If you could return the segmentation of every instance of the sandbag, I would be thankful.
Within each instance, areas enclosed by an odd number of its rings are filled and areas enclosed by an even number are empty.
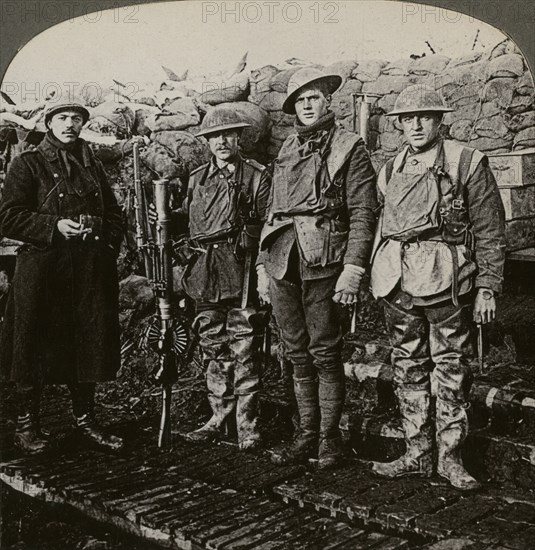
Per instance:
[[[526,149],[528,148],[535,147],[535,127],[530,127],[522,130],[517,133],[514,138],[513,143],[513,149],[516,150]]]
[[[506,54],[495,58],[490,61],[487,70],[487,79],[490,79],[502,77],[519,77],[523,75],[524,71],[524,61],[521,55],[514,53]]]
[[[181,98],[172,102],[168,105],[164,107],[164,113],[157,113],[147,117],[145,123],[151,130],[155,132],[171,130],[182,130],[190,126],[194,126],[200,123],[200,115],[193,99],[189,98]]]
[[[399,94],[397,93],[388,93],[379,98],[378,99],[372,108],[372,112],[387,113],[394,109],[395,102]]]
[[[413,76],[412,77],[406,76],[397,76],[381,75],[374,81],[363,82],[362,92],[376,93],[381,95],[385,95],[391,93],[399,93],[409,86],[413,84],[417,83],[418,79]]]
[[[465,65],[470,65],[478,61],[482,58],[483,54],[482,52],[473,52],[475,53],[467,54],[457,58],[451,59],[447,67],[448,71],[454,68]]]
[[[534,83],[533,79],[529,70],[527,70],[517,82],[516,87],[516,93],[520,95],[533,95],[535,92]]]
[[[272,65],[267,65],[261,68],[251,71],[249,78],[249,92],[248,101],[257,105],[262,101],[264,97],[270,90],[270,82],[273,76],[280,71]]]
[[[504,116],[504,123],[510,130],[514,132],[518,132],[527,128],[535,127],[535,111],[527,111],[527,112],[514,115],[506,114]]]
[[[272,91],[285,93],[286,95],[289,80],[294,73],[308,65],[304,65],[302,66],[294,66],[283,70],[279,72],[273,76],[270,82],[270,88]]]
[[[408,75],[409,64],[410,65],[412,61],[410,58],[402,58],[389,63],[382,69],[381,74],[385,75],[396,76],[401,76]]]
[[[181,174],[180,167],[175,163],[168,148],[165,147],[156,142],[154,142],[141,152],[140,156],[142,163],[154,173],[158,174],[159,177],[172,178],[178,178]]]
[[[442,73],[446,68],[450,61],[450,58],[443,55],[435,54],[433,55],[429,55],[413,60],[408,69],[408,73],[423,76]]]
[[[206,141],[196,137],[188,132],[182,131],[162,131],[151,134],[151,139],[158,145],[165,147],[169,154],[174,164],[178,166],[178,172],[174,177],[179,177],[188,176],[190,172],[202,164],[208,161],[210,157],[210,151]]]
[[[246,72],[241,72],[229,78],[217,77],[206,81],[203,86],[203,92],[199,98],[201,101],[210,105],[217,105],[221,103],[246,100],[249,93],[249,74]]]
[[[505,78],[496,78],[487,82],[483,90],[482,96],[485,101],[494,101],[505,109],[511,104],[516,83],[516,79],[503,77]]]
[[[362,88],[362,82],[352,79],[350,79],[345,81],[342,87],[335,92],[332,96],[332,102],[331,106],[333,110],[338,118],[344,118],[351,115],[353,112],[353,98],[352,94],[360,92]]]
[[[352,72],[357,66],[357,60],[341,60],[324,67],[323,71],[327,74],[334,74],[338,75],[342,77],[343,81],[350,78]]]
[[[503,118],[500,114],[487,118],[479,119],[474,126],[474,134],[479,137],[486,137],[494,139],[511,138],[510,131],[504,123]]]
[[[469,142],[469,146],[473,147],[481,151],[495,151],[504,149],[510,151],[513,141],[513,134],[509,133],[504,137],[499,139],[486,137],[475,137]]]
[[[531,96],[514,95],[510,105],[507,108],[507,113],[515,115],[521,113],[528,111],[533,110],[535,103],[535,97]]]
[[[452,138],[459,141],[468,142],[470,138],[471,133],[473,126],[473,122],[469,120],[460,120],[453,123],[449,130],[449,133]]]
[[[501,42],[494,47],[490,54],[490,59],[494,59],[494,58],[508,54],[521,54],[521,52],[514,42],[507,38]]]
[[[359,80],[363,82],[369,82],[377,80],[382,70],[387,64],[387,62],[382,60],[365,60],[358,62],[357,67],[353,70],[350,77]]]
[[[91,110],[91,116],[88,127],[92,130],[109,135],[114,135],[118,137],[130,137],[135,121],[135,116],[133,110],[129,107],[120,103],[109,101],[99,105]]]

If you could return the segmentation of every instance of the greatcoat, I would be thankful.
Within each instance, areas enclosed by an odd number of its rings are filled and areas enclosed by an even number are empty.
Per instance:
[[[79,139],[70,153],[49,133],[35,150],[22,153],[11,162],[6,178],[0,210],[0,234],[24,243],[19,249],[13,282],[8,300],[1,340],[0,359],[3,374],[19,384],[95,382],[113,379],[120,365],[118,306],[117,254],[123,235],[122,215],[101,163],[84,140]],[[57,229],[57,223],[62,217],[78,221],[83,214],[94,229],[85,239],[65,239]]]

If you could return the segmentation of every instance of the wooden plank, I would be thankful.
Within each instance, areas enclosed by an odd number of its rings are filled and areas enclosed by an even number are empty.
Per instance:
[[[358,495],[344,498],[338,505],[339,511],[345,511],[349,518],[359,518],[366,521],[372,517],[376,508],[382,505],[388,504],[402,499],[413,494],[425,486],[422,482],[405,478],[394,481],[382,481],[380,485],[373,487],[366,491]]]
[[[269,542],[273,537],[287,530],[299,525],[304,519],[308,517],[304,512],[297,510],[286,509],[278,513],[265,519],[256,532],[252,533],[247,532],[242,536],[233,540],[231,546],[233,550],[253,550],[257,548],[263,548],[265,543]]]
[[[182,524],[178,521],[172,524],[173,534],[174,539],[178,542],[189,540],[194,537],[199,533],[217,524],[223,520],[238,515],[256,502],[255,498],[251,495],[236,493],[225,500],[217,503],[211,508],[199,512],[196,517],[191,519],[187,522]]]
[[[264,529],[274,524],[278,525],[285,519],[292,515],[292,511],[282,507],[279,511],[246,522],[242,521],[236,526],[237,528],[229,532],[222,534],[218,537],[209,541],[207,546],[212,549],[222,550],[228,548],[237,549],[250,548],[252,544],[260,544],[266,537]]]
[[[431,515],[424,515],[415,519],[414,526],[420,533],[439,537],[450,536],[456,532],[462,527],[468,524],[484,518],[500,507],[500,503],[494,499],[490,499],[477,495],[469,497],[464,497],[446,508]]]
[[[413,525],[416,518],[425,514],[431,514],[455,502],[461,498],[461,494],[452,488],[437,486],[429,486],[424,488],[408,498],[399,501],[393,504],[386,504],[378,507],[375,511],[375,519],[383,526],[390,529],[406,529]]]
[[[242,525],[251,522],[253,522],[268,515],[272,514],[284,508],[282,504],[270,502],[262,498],[257,498],[256,502],[252,502],[243,510],[238,515],[222,520],[218,523],[192,537],[192,540],[198,543],[206,545],[208,548],[212,548],[210,541],[216,539],[226,533],[235,529],[238,525]]]

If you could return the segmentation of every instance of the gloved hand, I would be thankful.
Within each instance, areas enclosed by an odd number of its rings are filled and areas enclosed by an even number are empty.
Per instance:
[[[485,288],[479,288],[474,302],[473,313],[474,321],[478,324],[485,324],[494,320],[496,316],[496,301],[492,290]]]
[[[271,304],[271,301],[269,291],[270,286],[269,277],[265,268],[264,264],[259,264],[256,266],[257,278],[257,290],[259,298],[261,305]]]
[[[365,272],[365,268],[351,264],[345,264],[344,268],[337,281],[335,288],[335,293],[333,297],[333,302],[344,304],[352,304],[357,302],[361,280]]]

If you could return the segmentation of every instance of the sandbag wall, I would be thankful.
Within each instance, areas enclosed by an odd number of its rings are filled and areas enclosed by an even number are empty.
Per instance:
[[[307,65],[293,58],[283,68],[270,65],[250,70],[242,64],[233,75],[206,76],[201,84],[173,78],[144,86],[130,96],[118,83],[104,93],[88,95],[80,99],[92,110],[85,137],[91,141],[107,170],[120,202],[124,204],[133,180],[130,138],[134,135],[146,136],[147,144],[142,153],[142,179],[147,186],[153,178],[164,177],[170,178],[178,200],[183,193],[189,172],[210,158],[206,140],[195,136],[205,115],[212,106],[225,103],[238,112],[252,126],[244,132],[242,147],[245,154],[266,164],[276,156],[285,138],[293,131],[294,117],[283,113],[282,108],[289,80],[294,72]],[[535,94],[533,80],[522,54],[511,41],[506,40],[487,52],[475,52],[455,60],[438,54],[389,61],[383,60],[341,61],[322,68],[327,72],[341,74],[343,85],[333,96],[332,107],[340,124],[351,130],[359,129],[359,115],[354,94],[370,94],[373,98],[370,111],[368,145],[374,165],[378,169],[404,145],[398,119],[385,116],[392,108],[400,92],[413,83],[424,83],[440,91],[455,111],[444,116],[443,134],[472,146],[491,156],[535,147]],[[5,105],[3,98],[0,107],[0,140],[27,141],[32,147],[36,132],[45,130],[37,107]],[[516,248],[526,245],[535,246],[535,235],[528,231],[524,238],[514,244]],[[109,145],[110,137],[117,142]]]

